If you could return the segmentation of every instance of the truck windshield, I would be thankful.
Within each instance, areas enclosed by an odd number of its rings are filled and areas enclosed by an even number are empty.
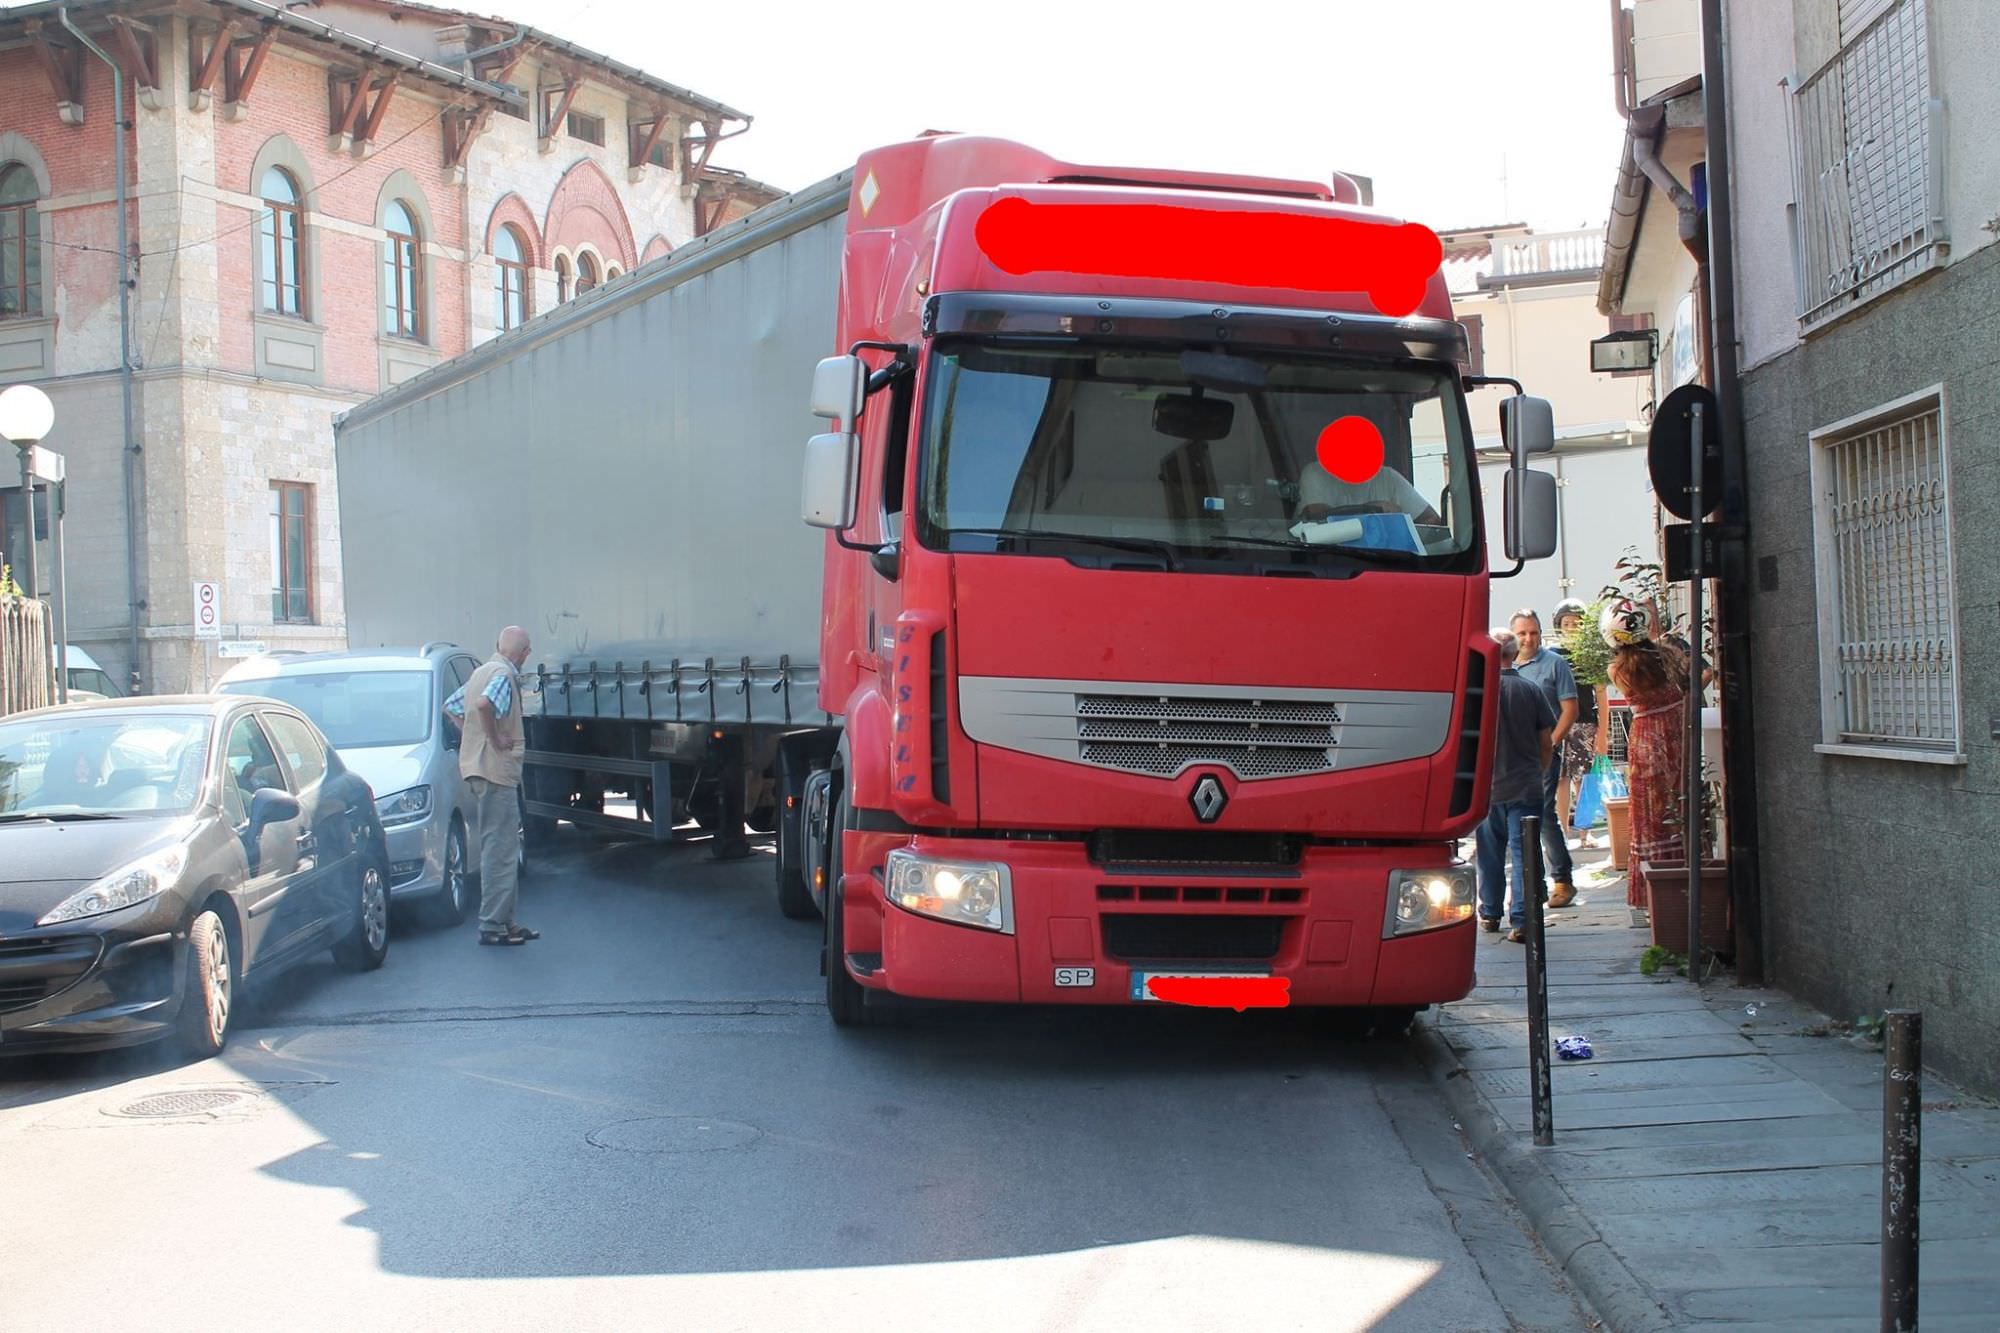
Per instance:
[[[1241,563],[1379,564],[1406,568],[1466,570],[1477,564],[1471,464],[1456,376],[1443,367],[1327,361],[1278,355],[1226,356],[1168,348],[1043,348],[962,343],[938,351],[928,377],[922,503],[922,540],[942,550],[1066,554],[1150,549],[1176,561],[1228,559]]]

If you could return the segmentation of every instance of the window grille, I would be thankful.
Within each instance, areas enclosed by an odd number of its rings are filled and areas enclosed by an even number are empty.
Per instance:
[[[1932,98],[1926,0],[1892,0],[1860,5],[1848,0],[1841,51],[1792,92],[1790,113],[1794,153],[1799,316],[1803,323],[1818,323],[1928,268],[1946,235],[1942,201],[1942,105]]]
[[[1880,410],[1869,417],[1815,434],[1814,466],[1826,741],[1831,743],[1950,755],[1961,749],[1949,496],[1941,394],[1935,389]]]

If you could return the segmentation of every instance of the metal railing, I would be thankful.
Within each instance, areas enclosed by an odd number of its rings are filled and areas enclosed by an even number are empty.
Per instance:
[[[47,605],[39,600],[12,596],[0,591],[0,716],[52,705],[59,699],[51,661]]]
[[[1602,266],[1605,248],[1604,229],[1597,228],[1496,239],[1492,245],[1492,267],[1483,280],[1486,285],[1504,284],[1508,280],[1572,273],[1596,273]]]
[[[1937,401],[1932,398],[1912,412],[1825,444],[1826,514],[1836,584],[1833,635],[1840,739],[1845,742],[1950,752],[1958,747],[1959,733],[1950,538],[1941,420]]]
[[[1929,267],[1936,247],[1947,238],[1943,210],[1941,102],[1932,97],[1926,0],[1893,0],[1844,43],[1838,54],[1794,89],[1789,99],[1795,178],[1799,318],[1806,324],[1819,322]]]

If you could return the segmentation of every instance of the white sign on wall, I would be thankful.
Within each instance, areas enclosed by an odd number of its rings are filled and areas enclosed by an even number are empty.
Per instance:
[[[245,658],[263,655],[267,650],[267,645],[261,641],[222,641],[219,646],[219,656],[224,659]]]
[[[193,583],[194,631],[196,638],[219,639],[221,630],[220,613],[219,584],[214,581],[197,581]]]

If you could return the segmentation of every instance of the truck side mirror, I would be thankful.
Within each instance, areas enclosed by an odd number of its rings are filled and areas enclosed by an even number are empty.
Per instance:
[[[811,397],[811,411],[816,416],[837,421],[843,430],[853,431],[864,403],[867,366],[858,356],[846,355],[822,359],[815,368]]]
[[[1553,452],[1555,445],[1552,406],[1548,400],[1524,395],[1517,395],[1503,400],[1500,405],[1502,438],[1516,467],[1523,466],[1528,456]]]
[[[1505,473],[1503,497],[1505,533],[1505,554],[1509,560],[1522,561],[1545,559],[1555,554],[1558,541],[1557,484],[1553,475],[1516,465]]]
[[[811,526],[839,530],[851,528],[855,522],[860,454],[859,437],[850,431],[814,435],[808,440],[804,467],[802,508],[804,521]]]

